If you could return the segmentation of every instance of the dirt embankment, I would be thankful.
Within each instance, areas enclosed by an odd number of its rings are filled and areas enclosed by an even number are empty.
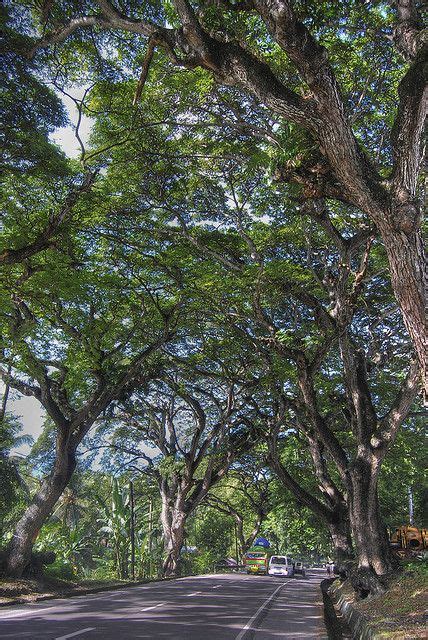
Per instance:
[[[376,596],[358,601],[355,600],[354,593],[351,586],[345,582],[337,590],[337,582],[334,589],[336,599],[339,594],[352,604],[352,607],[364,617],[373,637],[385,640],[421,640],[427,637],[428,570],[427,561],[406,566],[401,573],[390,578],[387,585],[387,591],[381,595]]]
[[[122,586],[125,582],[113,581],[84,581],[78,583],[47,577],[38,579],[0,579],[0,605],[12,604],[19,601],[23,603],[45,598],[60,597],[96,590],[107,589]]]

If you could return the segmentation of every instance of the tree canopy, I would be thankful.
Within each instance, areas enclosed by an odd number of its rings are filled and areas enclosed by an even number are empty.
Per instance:
[[[425,381],[421,155],[427,45],[419,2],[201,1],[59,1],[5,3],[5,102],[4,209],[0,247],[1,376],[7,388],[37,398],[49,418],[43,438],[35,445],[34,462],[45,478],[11,531],[4,570],[19,576],[31,560],[31,546],[70,482],[84,449],[88,475],[91,463],[139,483],[150,499],[150,535],[139,537],[153,551],[154,509],[163,526],[164,572],[176,573],[191,523],[204,527],[218,514],[234,532],[242,554],[263,525],[285,545],[283,518],[289,519],[293,503],[303,512],[295,530],[308,547],[310,534],[324,549],[327,529],[337,557],[355,554],[360,571],[368,573],[374,591],[394,565],[382,521],[396,508],[402,518],[404,497],[389,500],[382,485],[403,463],[399,452],[410,452],[408,476],[413,476],[417,451],[420,383]],[[116,570],[126,574],[128,503],[117,480],[113,480],[111,504],[100,495],[107,523],[103,532],[114,542]],[[68,123],[64,95],[76,106],[75,135],[81,154],[70,160],[50,139],[53,130]],[[67,541],[68,559],[77,566],[82,548],[76,531]],[[13,503],[17,470],[11,465],[6,484]],[[3,404],[2,423],[9,442],[14,432]],[[89,141],[80,132],[83,115],[92,119]],[[238,499],[233,483],[247,488]]]

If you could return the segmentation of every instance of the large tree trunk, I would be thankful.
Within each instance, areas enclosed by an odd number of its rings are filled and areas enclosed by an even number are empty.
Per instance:
[[[238,553],[240,558],[242,559],[247,550],[251,544],[247,546],[244,534],[243,525],[243,521],[242,517],[237,514],[234,518],[236,525],[236,534],[238,546]]]
[[[418,360],[423,381],[425,399],[428,393],[426,372],[427,368],[427,359],[426,344],[427,336],[426,313],[426,280],[425,261],[423,244],[420,232],[414,231],[407,233],[403,230],[398,229],[382,228],[381,233],[389,261],[391,281],[394,293],[401,310],[403,319],[413,344]]]
[[[166,577],[171,577],[179,575],[180,570],[179,563],[181,549],[184,541],[186,514],[183,506],[183,501],[179,498],[170,498],[169,494],[162,493],[162,500],[161,520],[163,531],[165,558],[163,565],[163,575]]]
[[[62,494],[70,479],[76,466],[75,451],[57,456],[51,475],[44,480],[40,489],[33,498],[30,504],[17,524],[11,541],[7,549],[4,567],[4,571],[7,576],[20,578],[31,561],[32,547],[40,529],[47,519],[56,503]]]
[[[343,511],[340,516],[336,521],[327,523],[327,527],[329,531],[333,546],[334,559],[336,570],[340,573],[346,573],[346,564],[353,559],[353,551],[349,517],[347,512]]]
[[[245,538],[244,529],[244,522],[242,516],[238,517],[240,518],[235,517],[238,542],[238,550],[241,560],[249,548],[253,545],[254,541],[258,535],[264,518],[264,514],[260,512],[254,525],[252,530],[249,535]]]
[[[380,465],[378,460],[373,456],[358,456],[350,473],[349,501],[350,517],[358,564],[358,568],[353,580],[353,585],[360,596],[364,597],[370,594],[383,592],[383,585],[382,578],[396,568],[397,564],[389,544],[386,528],[380,516],[378,497],[378,473]]]

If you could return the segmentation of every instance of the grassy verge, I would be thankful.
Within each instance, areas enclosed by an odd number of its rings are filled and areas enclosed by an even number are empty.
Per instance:
[[[354,602],[353,607],[361,613],[367,620],[371,630],[375,632],[375,637],[380,640],[417,640],[427,638],[427,612],[428,590],[428,564],[426,560],[417,562],[409,562],[405,564],[401,573],[392,577],[389,582],[387,591],[381,595],[364,600]],[[345,583],[341,588],[342,593],[346,593],[349,599],[352,591]]]

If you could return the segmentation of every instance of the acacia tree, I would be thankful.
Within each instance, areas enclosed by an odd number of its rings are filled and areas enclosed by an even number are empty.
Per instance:
[[[227,190],[223,200],[222,218],[228,215],[236,230],[209,235],[200,225],[192,225],[183,218],[183,235],[205,258],[204,279],[192,280],[194,290],[198,290],[207,308],[217,309],[217,317],[228,323],[236,340],[257,351],[269,374],[270,383],[283,385],[283,396],[298,418],[301,432],[306,434],[319,476],[323,476],[326,493],[334,491],[337,513],[328,517],[332,522],[347,506],[360,570],[361,591],[381,588],[375,577],[389,572],[394,564],[379,513],[377,490],[379,470],[402,422],[406,419],[419,388],[417,367],[403,350],[405,342],[399,333],[387,282],[383,277],[383,257],[378,245],[373,243],[370,230],[364,228],[350,236],[344,211],[341,215],[325,206],[313,210],[314,226],[294,230],[293,243],[275,243],[276,238],[281,236],[281,228],[253,222],[242,206],[246,185],[239,181],[233,198]],[[333,484],[325,473],[326,463],[334,465],[337,479]],[[408,365],[410,370],[404,381],[401,372]],[[325,235],[335,248],[326,248]],[[255,185],[252,180],[252,193],[257,200]],[[263,375],[257,378],[262,385]]]
[[[333,535],[346,539],[346,529],[340,532],[334,523],[349,512],[349,516],[360,570],[358,581],[362,592],[379,589],[376,580],[371,580],[372,574],[380,576],[390,571],[394,564],[383,524],[380,517],[377,493],[379,470],[399,427],[407,416],[418,391],[418,378],[416,364],[411,364],[408,375],[394,395],[390,391],[380,399],[372,388],[379,390],[384,371],[376,372],[376,364],[371,360],[370,375],[367,371],[370,355],[354,332],[362,329],[359,321],[352,328],[353,304],[350,297],[334,282],[335,304],[331,317],[335,320],[330,326],[322,306],[309,297],[307,292],[291,292],[291,297],[295,296],[301,301],[306,298],[305,306],[312,307],[318,332],[318,345],[306,350],[284,330],[284,320],[263,294],[256,293],[254,308],[255,317],[265,332],[269,347],[280,357],[293,362],[296,368],[296,394],[290,404],[300,422],[300,429],[306,436],[317,473],[326,492],[330,497],[330,512],[323,513],[329,520]],[[335,466],[345,491],[339,490],[326,473],[325,453]],[[326,403],[323,378],[332,395]],[[334,354],[333,341],[340,347],[340,360]],[[341,429],[351,435],[351,439],[340,436]],[[284,471],[276,463],[276,468],[285,481]],[[332,372],[336,369],[337,380],[333,384]],[[286,402],[290,402],[290,389],[285,396]],[[342,396],[339,389],[343,383],[345,391]],[[384,353],[387,362],[392,356]],[[340,313],[334,318],[334,310]]]
[[[121,462],[135,466],[138,461],[144,463],[140,470],[154,478],[160,494],[162,506],[160,515],[163,532],[165,556],[163,566],[164,575],[176,575],[179,571],[179,561],[185,535],[185,527],[188,516],[199,506],[213,486],[223,478],[234,461],[252,446],[252,425],[248,423],[244,410],[243,388],[236,382],[223,382],[211,383],[201,380],[194,380],[172,373],[153,385],[151,392],[141,395],[137,391],[131,394],[106,426],[117,429],[111,447],[119,452]]]
[[[269,383],[283,384],[298,410],[300,429],[307,437],[327,493],[335,493],[335,506],[322,511],[333,527],[348,506],[360,568],[368,577],[386,574],[393,565],[384,529],[379,517],[377,494],[378,473],[387,451],[418,392],[417,369],[412,365],[407,379],[402,381],[398,373],[409,364],[408,353],[403,353],[404,342],[385,278],[383,253],[362,219],[360,229],[353,234],[354,212],[343,206],[333,207],[319,201],[307,209],[311,225],[296,219],[292,212],[281,212],[282,223],[276,216],[273,224],[260,222],[256,216],[270,216],[281,196],[264,198],[268,187],[257,178],[257,171],[245,175],[231,162],[229,167],[214,177],[209,186],[199,182],[195,190],[180,188],[172,203],[163,204],[164,209],[180,223],[168,228],[155,228],[154,232],[174,245],[172,258],[161,261],[166,273],[173,273],[179,264],[180,284],[190,291],[200,314],[215,322],[229,336],[219,349],[232,344],[262,387],[263,369],[268,372]],[[326,463],[336,466],[334,485],[325,473]],[[349,549],[349,538],[345,527],[335,535]],[[363,413],[358,403],[367,403],[370,396],[374,413]],[[254,351],[259,354],[259,369],[252,367]],[[372,393],[364,376],[374,384],[376,390]],[[380,587],[374,578],[370,589]],[[358,389],[354,380],[357,370],[359,376]],[[138,234],[131,241],[138,247]],[[211,227],[213,222],[217,223],[216,232]],[[192,209],[193,218],[186,213]]]
[[[134,278],[127,272],[125,279],[118,269],[112,271],[101,261],[93,262],[100,247],[80,245],[75,237],[74,249],[79,258],[78,267],[71,272],[68,258],[58,261],[58,254],[36,255],[31,263],[18,267],[21,277],[11,282],[5,274],[1,316],[3,332],[0,375],[13,388],[23,394],[37,399],[53,422],[55,429],[55,455],[48,475],[17,523],[6,553],[5,573],[19,577],[29,563],[33,541],[67,485],[76,467],[76,450],[94,423],[111,402],[135,385],[140,386],[156,374],[159,366],[157,353],[161,346],[173,338],[177,321],[177,301],[168,295],[154,297],[150,289],[150,273],[142,266],[133,268]]]
[[[162,49],[173,65],[189,69],[202,68],[224,85],[237,87],[260,102],[273,112],[309,135],[310,142],[299,149],[287,170],[280,172],[283,180],[300,184],[305,198],[327,197],[353,206],[364,212],[379,231],[387,253],[393,289],[417,355],[421,371],[425,372],[425,332],[423,251],[420,233],[421,209],[417,190],[421,156],[421,137],[426,111],[426,38],[417,4],[414,0],[397,0],[394,7],[381,3],[347,3],[345,17],[343,5],[298,4],[289,0],[246,0],[242,2],[175,0],[171,3],[147,3],[142,15],[133,16],[133,4],[120,10],[109,0],[95,0],[85,15],[59,2],[51,3],[43,22],[52,28],[34,44],[31,54],[67,40],[83,39],[87,45],[85,54],[90,59],[85,30],[113,42],[117,31],[133,34],[135,50],[139,52],[141,39],[148,44],[136,96],[137,100],[146,81],[155,49]],[[367,71],[358,60],[373,57],[380,60],[384,74],[393,77],[392,83],[378,78],[373,82],[365,77]],[[378,127],[378,95],[380,91],[399,102],[392,122],[388,106]],[[62,16],[62,25],[53,27],[58,10]]]

